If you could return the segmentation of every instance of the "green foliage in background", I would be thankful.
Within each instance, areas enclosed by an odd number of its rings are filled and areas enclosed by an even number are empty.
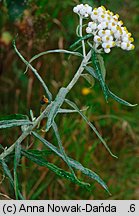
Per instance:
[[[66,116],[70,114],[65,114],[65,118],[62,119],[60,113],[56,120],[60,123],[60,136],[64,145],[66,152],[86,167],[98,173],[107,183],[113,199],[138,199],[138,136],[139,128],[137,120],[139,116],[138,108],[127,108],[111,100],[106,105],[97,80],[90,94],[85,95],[81,93],[83,88],[90,88],[90,84],[83,79],[80,79],[80,86],[76,85],[73,90],[69,95],[70,100],[75,101],[78,106],[84,109],[81,104],[85,104],[91,108],[83,112],[87,115],[91,116],[90,121],[93,122],[103,137],[106,137],[107,143],[119,158],[118,160],[112,159],[107,153],[96,137],[90,130],[83,121],[75,112],[71,119]],[[80,1],[65,1],[61,4],[57,1],[35,1],[29,1],[22,4],[19,0],[12,7],[12,1],[3,1],[6,5],[2,5],[0,26],[2,26],[2,32],[0,41],[1,47],[1,59],[0,63],[1,81],[1,109],[0,114],[23,113],[29,117],[29,110],[32,109],[35,116],[39,115],[41,107],[40,102],[43,92],[42,88],[38,88],[39,83],[35,80],[30,71],[26,75],[22,75],[26,67],[17,59],[11,43],[16,34],[18,33],[17,45],[28,60],[37,53],[50,49],[64,48],[67,49],[76,39],[74,32],[77,22],[72,12],[72,7]],[[103,199],[109,197],[95,182],[91,187],[91,192],[79,187],[83,182],[79,183],[68,171],[64,171],[66,168],[63,162],[54,154],[52,150],[45,150],[41,142],[34,135],[23,142],[23,149],[18,152],[20,146],[17,146],[17,152],[14,164],[14,171],[12,162],[14,157],[12,153],[4,162],[1,161],[4,172],[1,169],[1,193],[6,194],[13,199],[14,193],[11,186],[16,185],[16,193],[18,198],[41,199]],[[123,20],[128,20],[128,26],[134,34],[136,49],[133,53],[126,55],[123,51],[113,50],[112,54],[104,57],[107,70],[107,78],[106,82],[110,89],[121,97],[138,104],[138,84],[139,80],[137,71],[139,64],[137,57],[138,49],[138,31],[139,21],[137,0],[131,2],[127,0],[123,1],[96,1],[94,3],[97,6],[103,3],[108,8],[120,14]],[[51,92],[55,95],[60,87],[67,84],[73,75],[74,71],[74,67],[77,67],[79,62],[76,57],[68,60],[67,56],[62,54],[54,56],[45,56],[34,61],[33,65],[38,70],[47,83]],[[13,127],[12,131],[8,128],[4,134],[2,129],[0,133],[1,153],[4,147],[10,146],[20,133],[18,129]],[[51,130],[49,135],[45,135],[44,139],[47,139],[51,143],[56,143],[56,138]],[[79,179],[92,183],[88,178],[84,178],[79,170],[78,172]],[[30,125],[29,119],[17,119],[16,126],[27,120]],[[16,182],[13,182],[12,176],[14,172]],[[12,124],[11,116],[7,125]],[[93,1],[84,1],[87,2],[92,5]],[[22,158],[19,164],[18,162],[22,154]],[[63,179],[71,179],[71,183],[66,180]],[[7,180],[7,176],[10,180],[10,185]],[[77,187],[72,183],[76,181]],[[58,175],[54,175],[51,171],[53,171]],[[45,127],[43,121],[41,126]],[[86,132],[86,137],[82,136]],[[50,173],[46,168],[50,169]],[[49,65],[54,65],[53,68]],[[24,131],[24,124],[22,128]]]

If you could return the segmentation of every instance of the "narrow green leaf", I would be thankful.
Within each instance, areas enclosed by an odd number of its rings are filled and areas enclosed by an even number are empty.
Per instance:
[[[117,96],[112,92],[111,92],[106,84],[105,85],[106,90],[107,88],[107,92],[108,96],[109,96],[115,100],[116,101],[120,103],[121,104],[132,107],[135,106],[139,105],[137,104],[132,104],[124,100]],[[99,80],[98,75],[95,70],[91,67],[86,66],[85,68],[91,75],[92,73],[92,76]],[[105,71],[104,73],[103,77],[105,75]],[[101,67],[103,67],[102,65]]]
[[[52,126],[57,140],[59,147],[60,151],[64,158],[64,160],[67,164],[70,170],[72,175],[73,175],[73,177],[75,180],[75,182],[79,182],[79,184],[82,184],[76,176],[73,169],[72,168],[70,164],[69,159],[66,153],[62,144],[62,143],[59,133],[58,128],[55,122],[54,122]]]
[[[14,181],[11,173],[8,166],[7,165],[4,160],[0,160],[1,165],[2,163],[3,170],[5,174],[8,178],[13,188],[15,188]],[[21,193],[19,189],[17,188],[16,187],[18,196],[21,200],[24,200],[24,198]]]
[[[112,156],[116,158],[118,157],[114,155],[111,151],[107,145],[105,141],[101,136],[95,127],[87,118],[79,109],[76,105],[76,104],[71,101],[67,99],[65,99],[65,102],[71,106],[73,108],[78,111],[78,112],[86,122],[92,129],[98,137],[103,144],[110,154]]]
[[[84,67],[87,72],[92,76],[97,79],[98,79],[97,75],[96,75],[95,71],[92,67],[88,66],[86,66]]]
[[[59,108],[58,113],[66,113],[64,114],[69,113],[77,113],[77,111],[72,109],[65,109]],[[87,107],[86,107],[83,109],[79,111],[85,111],[89,108]]]
[[[81,25],[78,25],[76,29],[76,34],[79,38],[80,36],[80,31]],[[82,25],[82,28],[86,26],[87,26],[87,24],[83,24],[85,25]]]
[[[4,150],[4,148],[0,143],[0,149]]]
[[[109,90],[108,86],[106,84],[107,91],[109,96],[121,104],[132,107],[135,106],[139,105],[137,104],[132,104],[124,100],[117,96]],[[86,71],[88,71],[89,75],[90,74],[98,80],[98,77],[95,71],[92,67],[88,66],[85,67]]]
[[[52,151],[50,150],[40,150],[34,149],[30,149],[27,151],[37,156],[43,157],[47,157],[48,155],[52,154]]]
[[[21,156],[21,145],[18,141],[15,146],[15,150],[14,163],[14,186],[16,198],[17,200],[19,197],[19,185],[18,181],[17,168],[19,164]]]
[[[139,105],[137,104],[132,104],[120,98],[113,93],[108,89],[108,86],[107,88],[108,90],[109,96],[118,102],[124,105],[132,107]]]
[[[85,73],[80,75],[89,83],[91,88],[94,86],[95,82],[95,81],[92,75]]]
[[[75,160],[71,159],[73,158],[68,157],[69,162],[72,167],[76,169],[81,171],[82,173],[95,180],[109,193],[108,187],[107,186],[103,180],[94,172],[86,168],[80,163]],[[38,134],[37,133],[33,131],[32,134],[34,136],[38,139],[46,146],[53,151],[53,152],[64,160],[64,158],[59,149],[43,138]]]
[[[106,85],[104,79],[103,80],[104,75],[102,75],[100,64],[98,59],[97,55],[93,49],[92,50],[92,62],[95,69],[95,71],[97,75],[99,81],[105,97],[105,98],[107,102],[108,97],[108,93]]]
[[[79,39],[74,43],[70,46],[71,49],[77,45],[83,40],[85,40],[93,36],[92,34],[88,34],[82,37],[79,38],[81,39]]]
[[[67,89],[62,87],[59,91],[55,99],[52,103],[53,103],[52,107],[49,112],[48,114],[48,118],[46,126],[46,130],[47,132],[52,125],[57,114],[60,107],[63,103],[63,102],[65,99],[65,97],[68,91],[67,90]]]
[[[47,86],[37,71],[31,64],[27,61],[26,60],[21,54],[18,50],[15,43],[15,39],[13,42],[13,46],[15,50],[15,51],[22,61],[26,64],[28,68],[30,68],[41,84],[45,91],[48,96],[49,102],[53,101],[52,100],[52,95]]]
[[[103,57],[99,54],[97,54],[97,57],[99,62],[100,68],[102,75],[104,82],[105,80],[106,74],[106,70]]]
[[[67,179],[76,184],[81,185],[79,186],[84,187],[89,190],[90,188],[90,184],[82,182],[76,179],[73,174],[69,173],[70,172],[65,171],[62,169],[51,163],[50,163],[46,160],[45,160],[42,158],[31,153],[26,150],[23,150],[22,153],[23,155],[32,161],[40,166],[42,166],[46,167],[57,174],[58,176],[63,177]]]
[[[61,49],[56,49],[54,50],[50,50],[42,52],[32,57],[29,61],[29,63],[31,63],[38,58],[44,55],[50,54],[53,53],[61,53],[73,55],[81,57],[83,57],[83,55],[81,53],[67,50]],[[29,67],[30,66],[27,66],[25,72],[26,73]]]
[[[16,120],[12,119],[14,120],[6,120],[0,121],[0,129],[4,129],[7,128],[21,126],[26,125],[30,125],[33,123],[31,121],[27,120]]]
[[[14,188],[14,183],[13,178],[10,171],[8,166],[7,165],[4,160],[0,160],[1,165],[2,163],[3,170],[5,174],[8,178],[13,188]]]

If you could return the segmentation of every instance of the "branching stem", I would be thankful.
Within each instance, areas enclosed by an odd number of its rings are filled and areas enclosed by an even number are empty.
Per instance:
[[[0,159],[2,160],[7,156],[13,152],[16,144],[18,143],[20,144],[35,128],[47,115],[51,108],[53,104],[52,101],[41,114],[33,123],[32,125],[27,128],[15,142],[12,146],[7,149],[5,149],[3,153],[0,155]],[[83,72],[84,68],[87,64],[91,57],[91,51],[89,51],[89,52],[85,58],[82,61],[79,68],[78,69],[76,73],[66,88],[68,93],[76,83],[80,77],[82,72]],[[23,61],[26,65],[27,63],[27,62],[23,57],[19,51],[17,49],[15,45],[15,50],[16,52]],[[35,69],[29,64],[30,69],[34,71]],[[40,81],[40,77],[35,76],[39,79]],[[41,85],[44,87],[44,84]],[[36,73],[38,72],[36,71],[35,71]],[[46,91],[46,86],[45,89]],[[50,94],[51,96],[51,93]],[[66,95],[65,96],[66,98]]]

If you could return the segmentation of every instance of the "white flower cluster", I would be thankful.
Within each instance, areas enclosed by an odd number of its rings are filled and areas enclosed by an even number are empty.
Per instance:
[[[102,48],[105,53],[109,53],[111,50],[111,48],[116,47],[116,46],[128,51],[134,49],[134,45],[131,43],[135,40],[131,37],[131,33],[128,32],[127,28],[123,26],[123,22],[119,20],[119,16],[118,14],[114,15],[112,11],[107,10],[104,6],[99,7],[92,10],[89,5],[77,5],[73,10],[76,14],[77,12],[80,16],[89,17],[90,15],[91,20],[92,21],[88,23],[88,27],[86,29],[87,34],[91,34],[93,35],[94,45],[96,46],[94,46],[96,50],[100,48]],[[84,13],[81,13],[83,9]]]
[[[92,11],[92,7],[87,4],[83,5],[84,4],[82,4],[75,6],[73,9],[74,13],[76,13],[80,16],[84,18],[86,18],[90,15]]]

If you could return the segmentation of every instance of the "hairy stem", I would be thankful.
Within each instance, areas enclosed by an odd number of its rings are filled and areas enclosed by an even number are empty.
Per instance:
[[[46,119],[46,117],[50,110],[53,104],[53,102],[51,102],[41,114],[33,123],[32,125],[27,128],[15,142],[12,146],[7,149],[5,149],[3,153],[0,155],[0,159],[3,159],[8,155],[13,152],[16,144],[20,144],[33,130],[45,117]],[[82,72],[83,72],[84,68],[90,59],[91,57],[91,51],[89,51],[89,52],[86,57],[87,58],[84,58],[82,62],[76,73],[66,88],[67,92],[65,95],[65,97],[72,88],[76,83],[80,77]],[[26,65],[27,64],[30,68],[30,69],[34,71],[35,69],[29,64],[27,62],[22,56],[17,49],[15,45],[15,48],[17,53]],[[40,77],[36,77],[39,79],[40,81]],[[64,103],[64,98],[63,101]],[[61,105],[62,106],[63,102]],[[37,72],[36,70],[35,72]],[[44,88],[44,85],[43,86]],[[46,89],[46,86],[45,87]]]
[[[91,57],[91,51],[89,51],[89,52],[86,57],[87,58],[84,58],[79,68],[71,81],[66,88],[67,88],[68,92],[69,92],[76,83],[81,75],[84,69],[84,68],[87,64]]]
[[[81,16],[80,19],[80,37],[82,37],[83,36],[82,31],[83,20]],[[83,39],[82,41],[83,55],[85,59],[86,57],[85,43]]]
[[[15,142],[12,146],[7,149],[5,149],[3,153],[0,155],[0,159],[2,160],[3,159],[13,151],[15,147],[15,145],[19,143],[19,144],[22,143],[22,142],[31,132],[39,123],[40,121],[41,123],[42,119],[44,119],[49,111],[52,105],[52,102],[51,104],[47,106],[47,107],[41,114],[33,123],[32,125],[27,128]]]

